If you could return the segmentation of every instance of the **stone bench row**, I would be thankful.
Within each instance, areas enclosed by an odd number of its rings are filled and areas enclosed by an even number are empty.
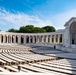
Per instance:
[[[0,59],[1,61],[0,61],[0,65],[16,65],[16,64],[24,64],[24,63],[36,63],[36,62],[43,62],[44,61],[56,60],[57,58],[56,57],[48,57],[48,56],[34,55],[33,54],[30,56],[30,54],[28,55],[25,54],[25,56],[21,56],[21,54],[17,54],[16,56],[15,54],[0,54]],[[24,54],[23,54],[24,55]],[[30,57],[29,56],[30,56]]]

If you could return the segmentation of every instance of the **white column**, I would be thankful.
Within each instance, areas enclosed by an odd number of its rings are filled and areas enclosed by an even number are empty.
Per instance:
[[[52,34],[50,38],[50,42],[52,45]]]
[[[39,36],[39,43],[41,43],[41,36]]]
[[[21,44],[21,36],[18,35],[18,44]]]
[[[46,36],[46,43],[48,43],[48,36]]]
[[[24,44],[26,44],[26,36],[24,36]]]
[[[7,44],[8,42],[8,34],[7,36]]]
[[[12,42],[12,35],[10,36],[11,38],[11,44]]]
[[[8,43],[10,43],[10,36],[8,34]]]
[[[16,43],[16,36],[14,34],[14,43]]]
[[[5,43],[5,35],[3,35],[3,43]]]
[[[44,43],[44,36],[42,36],[42,43]]]
[[[33,43],[35,43],[35,37],[33,36],[32,35],[33,39]]]
[[[5,37],[5,43],[7,43],[7,40],[6,42],[7,38],[7,34]]]
[[[11,43],[11,36],[9,34],[9,43]]]
[[[8,34],[8,43],[10,43],[10,36]]]
[[[9,36],[9,40],[10,38],[9,42],[11,43],[11,36]]]
[[[50,44],[51,42],[51,36],[50,34],[49,38]]]
[[[36,37],[36,43],[40,42],[39,41],[39,37],[37,35]]]

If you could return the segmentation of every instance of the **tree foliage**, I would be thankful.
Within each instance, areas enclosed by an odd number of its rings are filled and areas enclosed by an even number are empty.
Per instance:
[[[22,26],[18,29],[20,30],[13,29],[13,28],[8,30],[8,32],[13,32],[26,33],[41,33],[50,32],[54,32],[55,30],[56,29],[52,26],[46,26],[41,28],[39,27],[35,27],[32,25],[28,25],[26,26]]]
[[[46,30],[38,27],[35,27],[33,31],[33,33],[42,33],[46,32]]]
[[[19,32],[24,33],[33,33],[34,26],[32,25],[26,25],[28,26],[24,26],[20,27]]]
[[[42,28],[46,30],[46,32],[55,32],[56,31],[54,27],[52,26],[46,26]]]
[[[18,32],[18,30],[12,28],[7,31],[9,32]]]

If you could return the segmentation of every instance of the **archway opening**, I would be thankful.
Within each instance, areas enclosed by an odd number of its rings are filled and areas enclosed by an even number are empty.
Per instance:
[[[24,42],[24,36],[22,34],[21,39],[21,44],[25,43]]]
[[[13,34],[12,39],[12,43],[14,43],[15,36]]]
[[[60,36],[60,43],[62,43],[62,33]]]
[[[74,45],[76,45],[76,22],[73,22],[70,26],[70,43]]]
[[[29,36],[26,36],[26,43],[29,43]]]
[[[44,37],[44,43],[46,43],[46,34]]]
[[[1,43],[3,43],[3,35],[1,35]]]
[[[50,43],[50,35],[48,35],[48,43]]]
[[[33,38],[34,37],[30,36],[30,43],[33,43]]]
[[[16,36],[16,43],[18,43],[18,36]]]
[[[35,37],[37,36],[34,36],[35,42],[33,43],[36,43],[37,38]]]
[[[12,36],[8,35],[8,43],[11,43],[11,37]]]

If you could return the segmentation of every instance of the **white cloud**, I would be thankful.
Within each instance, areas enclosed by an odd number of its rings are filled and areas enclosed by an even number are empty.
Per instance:
[[[70,10],[57,14],[52,17],[52,22],[56,28],[57,29],[63,29],[64,27],[65,22],[66,22],[72,17],[76,17],[76,9],[71,9],[73,10]]]
[[[43,20],[46,18],[46,15],[44,19],[40,19],[38,16],[32,15],[26,15],[28,14],[18,12],[12,13],[4,9],[0,8],[0,27],[3,26],[5,26],[3,27],[7,29],[2,29],[6,31],[7,30],[11,28],[16,28],[17,29],[21,26],[26,25],[30,25],[30,24],[35,26],[42,27],[48,25],[52,25],[57,29],[63,29],[64,27],[65,22],[67,21],[72,17],[76,17],[76,9],[72,9],[72,10],[65,11],[61,13],[53,15],[52,15],[51,19],[49,16],[47,20]]]
[[[7,25],[8,27],[8,28],[12,26],[13,27],[17,29],[21,26],[31,24],[36,26],[43,27],[41,26],[51,25],[51,22],[47,20],[47,21],[42,20],[38,17],[33,15],[31,16],[24,13],[18,13],[20,12],[14,13],[12,13],[4,9],[1,9],[0,7],[0,27],[2,25],[6,27]],[[8,29],[7,28],[7,30],[8,30]]]

